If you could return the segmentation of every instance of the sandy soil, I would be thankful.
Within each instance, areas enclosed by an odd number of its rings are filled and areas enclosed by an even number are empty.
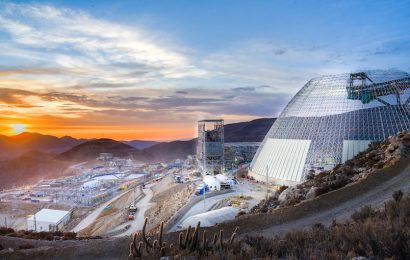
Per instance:
[[[405,192],[410,192],[410,161],[404,161],[393,166],[372,174],[362,181],[322,195],[313,199],[304,201],[297,205],[277,209],[271,213],[264,214],[246,215],[240,217],[234,220],[222,223],[217,227],[209,228],[211,232],[216,230],[222,228],[228,232],[234,230],[236,226],[240,227],[238,234],[241,235],[245,234],[271,236],[278,234],[282,234],[292,229],[297,229],[309,227],[313,224],[319,222],[324,224],[328,224],[334,220],[341,221],[347,219],[355,211],[366,205],[380,206],[387,200],[392,198],[392,193],[399,189]]]
[[[141,189],[137,188],[134,194],[134,190],[131,190],[125,193],[113,202],[109,203],[107,207],[99,214],[95,221],[86,228],[80,231],[79,234],[81,236],[103,236],[107,232],[111,230],[117,226],[127,221],[128,212],[127,209],[132,200],[138,197],[141,193]]]
[[[151,202],[157,203],[153,207],[146,211],[145,216],[149,219],[148,225],[148,229],[157,229],[162,221],[167,222],[179,209],[185,205],[192,193],[194,188],[191,184],[179,184],[175,183],[173,175],[168,175],[159,183],[153,187],[154,196]]]

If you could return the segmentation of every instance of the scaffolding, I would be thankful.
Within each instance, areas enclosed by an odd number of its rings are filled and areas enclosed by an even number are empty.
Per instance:
[[[223,119],[214,119],[210,120],[202,120],[198,121],[198,134],[197,157],[197,161],[198,167],[200,171],[203,175],[214,175],[223,173],[224,165],[224,123]]]
[[[310,170],[319,171],[332,169],[336,165],[344,162],[367,147],[369,143],[383,140],[401,131],[410,129],[410,75],[405,72],[394,70],[373,70],[371,71],[323,76],[312,79],[294,96],[272,126],[258,150],[250,166],[250,171],[264,181],[266,174],[266,165],[269,165],[269,178],[280,183],[286,181],[301,182]]]

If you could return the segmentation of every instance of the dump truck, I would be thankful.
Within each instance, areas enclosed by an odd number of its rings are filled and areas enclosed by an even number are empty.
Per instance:
[[[137,211],[137,208],[135,204],[133,203],[131,203],[128,209],[128,220],[134,220],[135,218],[134,216]]]

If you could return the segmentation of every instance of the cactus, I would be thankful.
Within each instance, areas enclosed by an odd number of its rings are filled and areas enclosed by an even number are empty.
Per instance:
[[[138,251],[141,252],[141,255],[142,253],[141,249],[142,250],[143,243],[141,240],[138,245]]]
[[[158,240],[154,240],[153,244],[153,248],[156,249],[158,245]]]
[[[150,252],[150,248],[153,248],[151,247],[153,246],[150,247],[150,238],[147,238],[147,240],[145,244],[145,249],[148,254]]]
[[[152,244],[149,241],[146,236],[146,228],[148,220],[148,218],[145,218],[144,224],[143,227],[143,231],[142,229],[143,233],[142,232],[143,236],[143,239],[147,246],[147,248],[153,248]]]
[[[162,220],[160,227],[159,243],[159,245],[163,245],[162,244],[163,240],[162,242],[163,232],[164,223]]]
[[[199,220],[192,236],[191,243],[190,243],[192,251],[193,250],[195,249],[197,244],[199,231],[200,227],[200,222]]]
[[[207,232],[205,229],[203,232],[203,250],[206,251],[207,249]]]
[[[224,244],[223,241],[223,228],[222,230],[221,228],[219,238],[220,242],[220,246],[222,249]]]
[[[236,233],[232,233],[229,243],[230,244],[232,245],[236,235]]]
[[[215,246],[217,242],[218,238],[218,236],[215,232],[213,239],[212,245]]]
[[[236,227],[232,234],[230,239],[229,244],[233,244],[233,242],[236,236],[237,232],[239,228],[240,227]]]
[[[141,248],[139,245],[137,248],[136,243],[137,234],[135,232],[133,235],[133,239],[130,245],[130,258],[131,256],[134,257],[140,257],[142,256],[141,252]]]
[[[189,237],[191,229],[191,226],[189,226],[184,240],[184,244],[183,247],[186,248],[188,244]]]
[[[183,232],[179,233],[179,248],[182,249],[183,247]]]
[[[161,247],[160,251],[161,257],[164,257],[165,256],[166,248],[167,247]]]

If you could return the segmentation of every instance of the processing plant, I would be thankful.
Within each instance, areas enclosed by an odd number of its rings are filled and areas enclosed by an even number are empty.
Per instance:
[[[401,131],[410,129],[410,75],[405,72],[394,70],[386,71],[371,71],[325,76],[312,79],[295,95],[285,108],[266,135],[253,160],[250,167],[250,175],[262,181],[268,180],[280,184],[293,185],[301,182],[309,171],[316,171],[329,170],[336,165],[354,157],[357,153],[366,149],[371,142],[383,140]]]
[[[198,121],[198,134],[197,157],[197,161],[198,167],[200,171],[203,175],[214,175],[218,174],[223,173],[224,167],[224,121],[221,119],[211,119],[209,120],[204,120]]]

